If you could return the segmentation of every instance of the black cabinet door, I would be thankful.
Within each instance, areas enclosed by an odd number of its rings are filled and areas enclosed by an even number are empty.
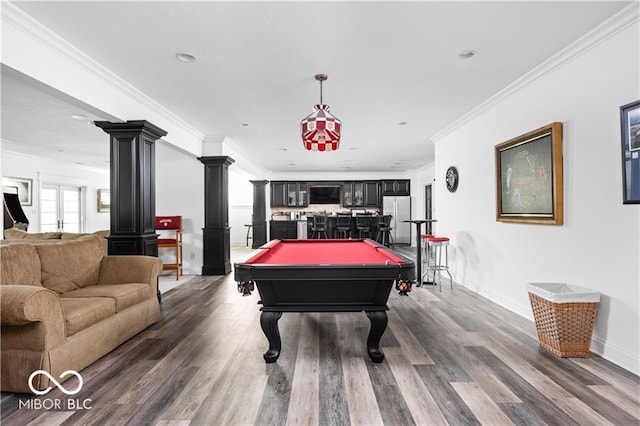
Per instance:
[[[354,181],[353,184],[353,202],[352,206],[357,207],[363,207],[364,205],[364,182],[362,181]]]
[[[289,226],[284,229],[285,240],[286,239],[297,239],[297,226],[295,222],[294,222],[293,226]]]
[[[287,207],[287,186],[285,182],[271,182],[271,207]]]
[[[343,185],[343,206],[346,207],[353,207],[354,205],[354,197],[353,186],[354,182],[344,182]]]
[[[307,182],[286,182],[286,206],[291,207],[308,207],[307,194]]]
[[[410,195],[410,180],[399,180],[397,181],[396,182],[396,190],[395,188],[396,195],[399,195],[406,196]]]
[[[297,239],[297,221],[270,221],[270,239]]]
[[[299,182],[297,185],[297,206],[300,207],[306,207],[308,206],[307,195],[307,183],[305,182]]]
[[[381,182],[381,189],[382,195],[389,196],[403,196],[410,195],[410,180],[386,180]]]
[[[287,206],[292,207],[296,207],[297,205],[298,191],[298,184],[295,182],[287,182],[286,187],[287,185]]]
[[[380,195],[380,182],[376,181],[364,181],[364,205],[370,207],[375,207],[380,206],[381,202]]]
[[[388,181],[384,180],[386,181],[382,181],[381,186],[382,184],[382,191],[383,195],[395,195],[395,185],[396,181]]]

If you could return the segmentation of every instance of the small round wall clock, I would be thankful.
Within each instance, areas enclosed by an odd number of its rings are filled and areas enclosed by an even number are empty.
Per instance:
[[[447,169],[446,174],[446,179],[445,177],[446,185],[447,189],[451,192],[455,192],[457,189],[459,181],[459,176],[456,167],[452,166],[451,166]]]

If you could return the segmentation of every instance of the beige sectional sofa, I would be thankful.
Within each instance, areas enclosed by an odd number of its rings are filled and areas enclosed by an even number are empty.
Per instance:
[[[4,239],[0,241],[0,245],[12,244],[18,242],[26,242],[30,243],[39,242],[56,242],[60,240],[75,239],[90,235],[96,235],[104,238],[103,241],[106,252],[107,242],[106,238],[110,232],[109,230],[103,230],[97,231],[91,234],[85,233],[57,232],[51,232],[31,233],[23,231],[14,227],[15,228],[9,228],[4,230]]]
[[[0,247],[1,391],[30,392],[28,378],[35,370],[46,370],[56,379],[66,370],[81,370],[160,319],[159,303],[156,296],[158,276],[162,269],[162,263],[158,258],[145,256],[107,256],[103,237],[96,235],[84,235],[77,238],[43,242],[39,240],[27,241],[6,241]],[[33,384],[36,389],[46,389],[50,384],[45,375],[39,374]]]

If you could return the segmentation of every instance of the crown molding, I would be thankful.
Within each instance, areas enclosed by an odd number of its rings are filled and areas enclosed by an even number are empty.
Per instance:
[[[589,51],[616,34],[637,22],[640,18],[640,2],[635,1],[630,4],[563,49],[546,60],[464,115],[431,137],[432,142],[437,142],[470,121],[503,101],[528,87]]]
[[[252,154],[246,150],[240,147],[238,144],[228,137],[225,136],[222,142],[222,146],[223,152],[224,152],[230,149],[235,156],[236,157],[240,156],[247,160],[249,165],[250,163],[253,167],[245,169],[245,171],[259,178],[267,175],[270,171],[259,165],[260,164]]]
[[[187,133],[200,140],[204,139],[203,133],[160,104],[102,65],[32,17],[9,1],[2,1],[1,9],[2,25],[10,25],[42,45],[65,59],[103,81],[120,94],[126,96],[169,121]]]

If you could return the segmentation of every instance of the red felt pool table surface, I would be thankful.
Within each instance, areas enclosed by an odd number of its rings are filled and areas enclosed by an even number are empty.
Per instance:
[[[261,251],[246,261],[245,264],[254,265],[343,265],[357,264],[361,265],[400,264],[406,263],[403,259],[370,240],[324,239],[326,240],[274,240],[261,247]]]

